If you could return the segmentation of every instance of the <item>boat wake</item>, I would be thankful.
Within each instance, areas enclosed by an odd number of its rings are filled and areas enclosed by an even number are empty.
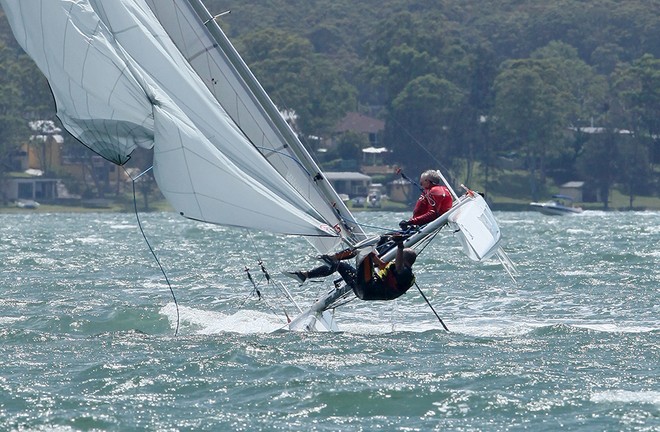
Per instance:
[[[287,325],[286,320],[282,317],[267,313],[244,309],[231,314],[205,310],[179,305],[180,319],[180,331],[184,333],[193,333],[201,335],[218,334],[228,332],[242,334],[254,334],[271,333],[280,330]],[[160,312],[167,317],[173,329],[176,327],[177,311],[174,303],[169,303],[162,308]]]
[[[660,332],[660,325],[650,324],[646,325],[618,323],[539,321],[520,321],[508,319],[487,318],[452,320],[445,321],[450,330],[449,334],[472,337],[501,338],[521,337],[528,335],[534,335],[541,338],[559,334],[590,331],[614,334],[619,333],[638,334]],[[230,314],[179,305],[181,332],[208,335],[225,333],[250,334],[266,334],[288,329],[285,317],[256,310],[242,309]],[[353,314],[344,312],[339,326],[342,333],[359,334],[415,333],[436,332],[445,333],[440,323],[429,319],[410,321],[402,321],[400,316],[388,320],[382,319],[367,323],[359,313]],[[159,312],[168,318],[172,330],[176,325],[177,313],[174,303],[168,303]]]

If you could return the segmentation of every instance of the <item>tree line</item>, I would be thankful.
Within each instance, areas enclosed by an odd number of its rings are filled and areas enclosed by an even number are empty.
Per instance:
[[[548,2],[537,0],[496,0],[485,6],[482,0],[276,0],[247,2],[204,0],[212,14],[232,10],[219,22],[280,110],[293,109],[298,115],[298,126],[303,136],[328,136],[333,126],[347,111],[360,110],[385,120],[384,145],[392,150],[391,159],[413,173],[439,164],[452,172],[464,172],[468,183],[475,176],[487,177],[499,169],[502,157],[515,160],[528,173],[528,193],[534,200],[543,195],[548,178],[556,182],[581,179],[596,187],[606,207],[610,189],[616,186],[633,197],[637,195],[657,195],[660,121],[660,0],[597,1],[567,0]],[[0,95],[0,139],[11,143],[21,132],[17,120],[49,106],[47,84],[33,70],[13,41],[4,18],[0,25]]]

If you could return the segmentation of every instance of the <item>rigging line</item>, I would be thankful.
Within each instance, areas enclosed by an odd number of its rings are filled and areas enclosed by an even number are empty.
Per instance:
[[[153,165],[133,179],[124,166],[122,166],[129,177],[132,181],[133,200],[136,219],[141,233],[147,245],[160,269],[166,281],[173,299],[176,308],[177,318],[175,332],[175,336],[178,335],[180,320],[180,315],[178,303],[173,289],[166,273],[148,239],[143,229],[139,215],[137,205],[135,184],[138,179],[149,171],[153,169]]]
[[[262,293],[259,288],[265,278],[266,282],[266,285],[269,285],[271,280],[260,256],[253,237],[248,229],[244,229],[247,235],[254,251],[257,256],[257,261],[262,273],[261,279],[257,282],[255,282],[250,272],[250,270],[244,262],[245,272],[249,280],[253,286],[253,291],[243,301],[240,306],[241,307],[244,305],[252,294],[256,293],[259,300],[263,300],[266,305],[274,315],[277,315],[275,308],[271,305],[267,299]],[[281,301],[277,301],[279,307],[281,307],[284,311],[286,316],[286,311]]]
[[[439,233],[446,225],[446,224],[441,226],[435,231],[433,235],[424,240],[426,242],[425,243],[422,248],[418,251],[417,252],[418,255],[422,255],[421,254],[435,238]]]
[[[425,301],[430,308],[433,312],[443,327],[448,333],[450,331],[449,330],[433,307],[430,302],[417,283],[415,281],[415,285]]]
[[[264,268],[263,267],[262,261],[255,243],[250,231],[246,227],[245,230],[253,250],[256,255],[258,264],[259,264],[263,272]],[[260,301],[262,298],[262,294],[258,288],[258,284],[255,283],[250,273],[248,266],[244,262],[245,271],[249,279],[253,286],[253,294],[255,291]],[[260,285],[261,281],[260,279],[259,283]],[[267,281],[269,281],[267,276]]]
[[[246,265],[244,270],[247,276],[253,287],[253,291],[250,293],[250,297],[255,291],[260,301],[262,299],[262,295],[250,272],[250,270]],[[245,302],[248,299],[246,298]]]
[[[256,149],[265,151],[270,153],[275,154],[286,157],[297,163],[302,170],[309,176],[311,176],[311,174],[307,168],[303,165],[299,158],[291,156],[291,155],[284,152],[269,148],[265,147],[261,147],[254,144],[253,145]],[[265,157],[263,158],[269,159],[262,151],[261,153]]]
[[[426,148],[399,122],[393,116],[389,116],[397,125],[400,129],[404,131],[406,135],[408,135],[413,141],[416,144],[434,160],[437,164],[441,166],[444,171],[450,172],[430,151]]]
[[[257,259],[261,264],[262,260],[259,254],[258,249],[255,244],[253,236],[251,234],[250,229],[249,231],[246,227],[245,230],[245,231],[249,239],[252,246],[252,248],[256,254],[257,258]]]
[[[388,232],[392,231],[392,230],[384,227],[366,224],[361,223],[359,222],[355,219],[351,219],[344,216],[338,213],[338,217],[343,221],[349,223],[353,223],[353,224],[362,228],[371,228],[375,229],[379,231],[384,231]]]
[[[402,169],[398,168],[396,171],[403,179],[408,181],[410,183],[415,186],[423,193],[424,191],[423,187],[419,184],[410,178],[404,173]]]
[[[397,168],[397,173],[401,175],[402,178],[418,188],[421,192],[422,196],[426,199],[431,207],[435,207],[436,206],[436,202],[432,197],[430,191],[426,191],[423,187],[410,178],[399,168],[398,170]]]
[[[273,315],[278,315],[275,309],[264,296],[263,296],[257,286],[262,282],[255,283],[252,277],[249,272],[249,268],[245,267],[245,271],[247,274],[250,281],[253,285],[253,289],[251,293],[245,296],[243,300],[238,306],[239,308],[243,307],[250,298],[256,292],[259,301],[263,301],[263,302],[267,307]]]
[[[261,279],[258,284],[255,282],[250,273],[246,265],[245,270],[247,274],[248,278],[253,285],[253,290],[250,294],[246,296],[240,304],[239,307],[243,307],[247,301],[252,295],[255,291],[258,296],[258,300],[263,302],[274,316],[279,316],[279,315],[274,306],[270,304],[270,303],[266,297],[262,295],[258,287],[261,283]],[[283,305],[280,301],[278,306],[281,307],[288,319],[289,318]]]

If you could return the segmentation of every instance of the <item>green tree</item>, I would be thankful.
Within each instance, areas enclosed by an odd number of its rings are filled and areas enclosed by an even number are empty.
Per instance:
[[[558,72],[551,60],[532,60],[528,59],[509,62],[505,64],[502,71],[497,77],[495,83],[495,121],[493,122],[496,132],[503,144],[510,149],[520,149],[525,156],[527,168],[529,172],[530,190],[533,199],[538,200],[540,191],[539,186],[545,184],[545,167],[548,156],[557,154],[561,139],[567,127],[566,113],[571,112],[571,95],[563,90]]]
[[[660,60],[648,54],[634,62],[631,72],[636,83],[634,90],[627,95],[631,98],[630,104],[635,107],[635,113],[638,117],[640,130],[638,136],[646,138],[647,145],[651,145],[656,138],[660,135]],[[650,155],[650,148],[646,149]]]
[[[16,151],[29,135],[27,121],[24,117],[24,106],[23,89],[20,78],[22,71],[20,64],[16,62],[12,51],[0,43],[0,177],[4,176],[7,172],[15,169],[12,162]]]
[[[582,153],[577,160],[577,170],[588,183],[594,185],[605,210],[609,209],[609,198],[610,192],[615,181],[620,159],[619,152],[619,141],[621,137],[618,131],[610,128],[606,128],[600,133],[590,135],[589,139],[584,144]]]
[[[464,96],[460,89],[450,82],[434,75],[424,75],[409,82],[397,97],[393,100],[389,119],[386,124],[385,139],[389,144],[396,160],[401,162],[410,172],[419,172],[424,169],[436,167],[440,163],[449,164],[449,159],[451,144],[449,139],[452,126],[463,102]]]
[[[392,102],[409,82],[421,76],[432,74],[442,77],[462,87],[466,84],[469,76],[470,58],[464,42],[454,32],[456,25],[452,23],[436,8],[429,7],[425,15],[401,12],[389,16],[375,25],[364,44],[365,59],[363,65],[364,71],[360,76],[368,82],[367,89],[381,99],[368,95],[364,95],[374,103],[390,106]]]
[[[596,74],[588,64],[579,58],[577,50],[573,46],[557,41],[553,41],[548,45],[533,52],[531,58],[549,60],[560,78],[555,85],[562,87],[560,91],[570,93],[571,103],[565,107],[572,108],[566,119],[574,125],[587,124],[600,112],[604,99],[607,87],[607,83],[604,76]]]
[[[265,29],[242,39],[246,61],[280,110],[293,109],[298,116],[298,126],[305,135],[322,135],[327,133],[346,112],[356,106],[355,89],[343,78],[334,64],[314,52],[311,43],[306,39],[276,29]]]
[[[632,207],[635,195],[651,192],[651,186],[657,182],[654,176],[652,154],[653,146],[660,131],[660,88],[660,61],[649,55],[645,55],[630,65],[620,65],[612,75],[612,91],[615,96],[613,107],[618,123],[632,133],[632,139],[622,147],[622,165],[619,171],[619,178],[629,196],[630,207]]]
[[[475,160],[481,161],[484,167],[484,183],[487,191],[489,184],[489,171],[491,167],[491,153],[490,137],[488,133],[488,120],[493,107],[493,85],[497,70],[494,57],[494,53],[489,43],[484,41],[478,44],[471,56],[470,75],[468,90],[467,102],[464,106],[464,112],[459,118],[462,122],[461,129],[464,133],[464,139],[461,154],[466,158],[466,173],[465,184],[472,184],[473,167]]]
[[[573,135],[567,130],[591,125],[602,121],[602,111],[607,91],[607,82],[606,77],[596,74],[590,66],[579,58],[576,48],[563,42],[554,41],[532,53],[532,59],[547,60],[556,72],[555,76],[559,78],[555,83],[565,103],[562,109],[566,110],[565,115],[565,138],[557,136],[557,142],[549,156],[546,164],[548,171],[552,171],[555,180],[564,181],[574,178],[576,174],[575,162],[582,149],[583,139],[573,139]]]
[[[337,153],[340,158],[344,160],[354,160],[358,164],[360,163],[362,156],[362,149],[368,146],[369,142],[365,134],[361,134],[354,132],[347,132],[342,134],[337,143]]]

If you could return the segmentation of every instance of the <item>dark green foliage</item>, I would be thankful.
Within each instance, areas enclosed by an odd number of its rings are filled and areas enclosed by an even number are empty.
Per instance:
[[[555,1],[481,0],[275,0],[231,3],[224,0],[203,0],[212,13],[232,9],[220,22],[279,108],[296,110],[299,130],[306,135],[326,136],[345,112],[368,106],[387,122],[383,144],[393,150],[394,162],[405,166],[409,173],[425,168],[467,166],[466,179],[471,179],[473,166],[490,173],[499,154],[515,154],[528,173],[529,194],[542,195],[548,179],[560,182],[569,179],[591,181],[604,193],[618,184],[631,193],[658,193],[651,185],[658,184],[653,158],[660,127],[660,0],[561,0]],[[34,69],[26,66],[4,19],[0,19],[0,45],[4,42],[0,80],[4,108],[12,106],[0,133],[11,138],[18,129],[10,124],[18,118],[43,109],[47,88]],[[643,173],[645,184],[634,183],[642,176],[631,173]],[[581,129],[592,125],[602,129]]]

